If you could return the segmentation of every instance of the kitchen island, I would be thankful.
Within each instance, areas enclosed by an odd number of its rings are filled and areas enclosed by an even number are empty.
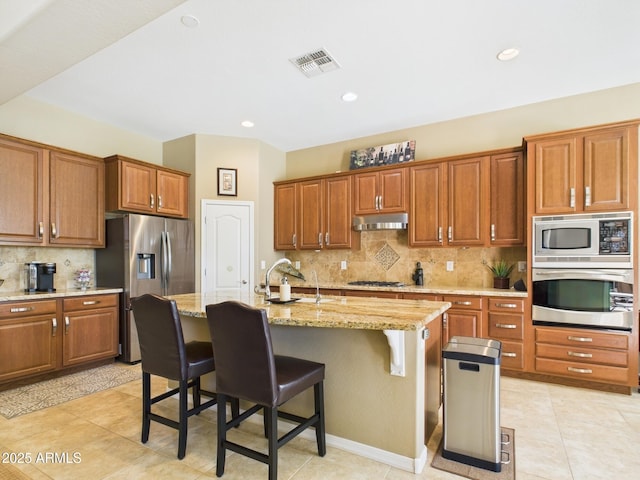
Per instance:
[[[427,462],[426,437],[426,422],[440,406],[426,400],[428,366],[426,341],[432,320],[438,336],[435,349],[439,356],[439,318],[451,305],[446,302],[347,297],[324,297],[319,305],[312,296],[299,295],[300,301],[284,304],[270,304],[262,295],[232,296],[221,294],[196,294],[169,296],[176,301],[182,320],[186,340],[204,340],[209,338],[205,309],[206,305],[232,299],[266,310],[270,324],[275,353],[321,362],[326,365],[325,396],[327,444],[413,472],[421,472]],[[287,403],[286,411],[303,414],[312,406],[312,392],[306,392]],[[203,378],[204,388],[215,389],[214,376]]]

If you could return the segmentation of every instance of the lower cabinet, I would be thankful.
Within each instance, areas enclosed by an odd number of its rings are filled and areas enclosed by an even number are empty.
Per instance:
[[[104,359],[115,358],[118,354],[118,294],[103,294],[42,300],[22,301],[0,303],[0,383],[52,372],[69,367]]]
[[[452,304],[451,308],[444,313],[443,318],[443,325],[442,346],[446,345],[452,337],[456,336],[477,337],[481,337],[483,313],[483,297],[479,296],[443,295],[441,300]]]
[[[624,385],[628,384],[629,368],[629,334],[623,333],[606,332],[574,328],[557,328],[535,327],[535,372],[554,375],[593,382],[599,382]]]

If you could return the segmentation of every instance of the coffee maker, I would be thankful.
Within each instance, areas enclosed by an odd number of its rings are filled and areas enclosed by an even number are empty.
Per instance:
[[[56,272],[56,263],[30,262],[25,264],[25,292],[55,292],[54,283],[54,275]]]

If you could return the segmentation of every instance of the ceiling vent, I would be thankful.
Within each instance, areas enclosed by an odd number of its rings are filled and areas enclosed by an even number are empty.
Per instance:
[[[328,53],[326,49],[320,48],[309,53],[290,59],[291,62],[306,76],[310,78],[340,68],[340,66],[332,56]]]

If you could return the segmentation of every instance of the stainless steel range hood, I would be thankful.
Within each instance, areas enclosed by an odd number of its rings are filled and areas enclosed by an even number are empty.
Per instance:
[[[392,213],[390,214],[379,214],[360,216],[356,216],[353,218],[352,225],[353,230],[359,231],[372,230],[402,230],[407,229],[408,219],[408,213]]]

